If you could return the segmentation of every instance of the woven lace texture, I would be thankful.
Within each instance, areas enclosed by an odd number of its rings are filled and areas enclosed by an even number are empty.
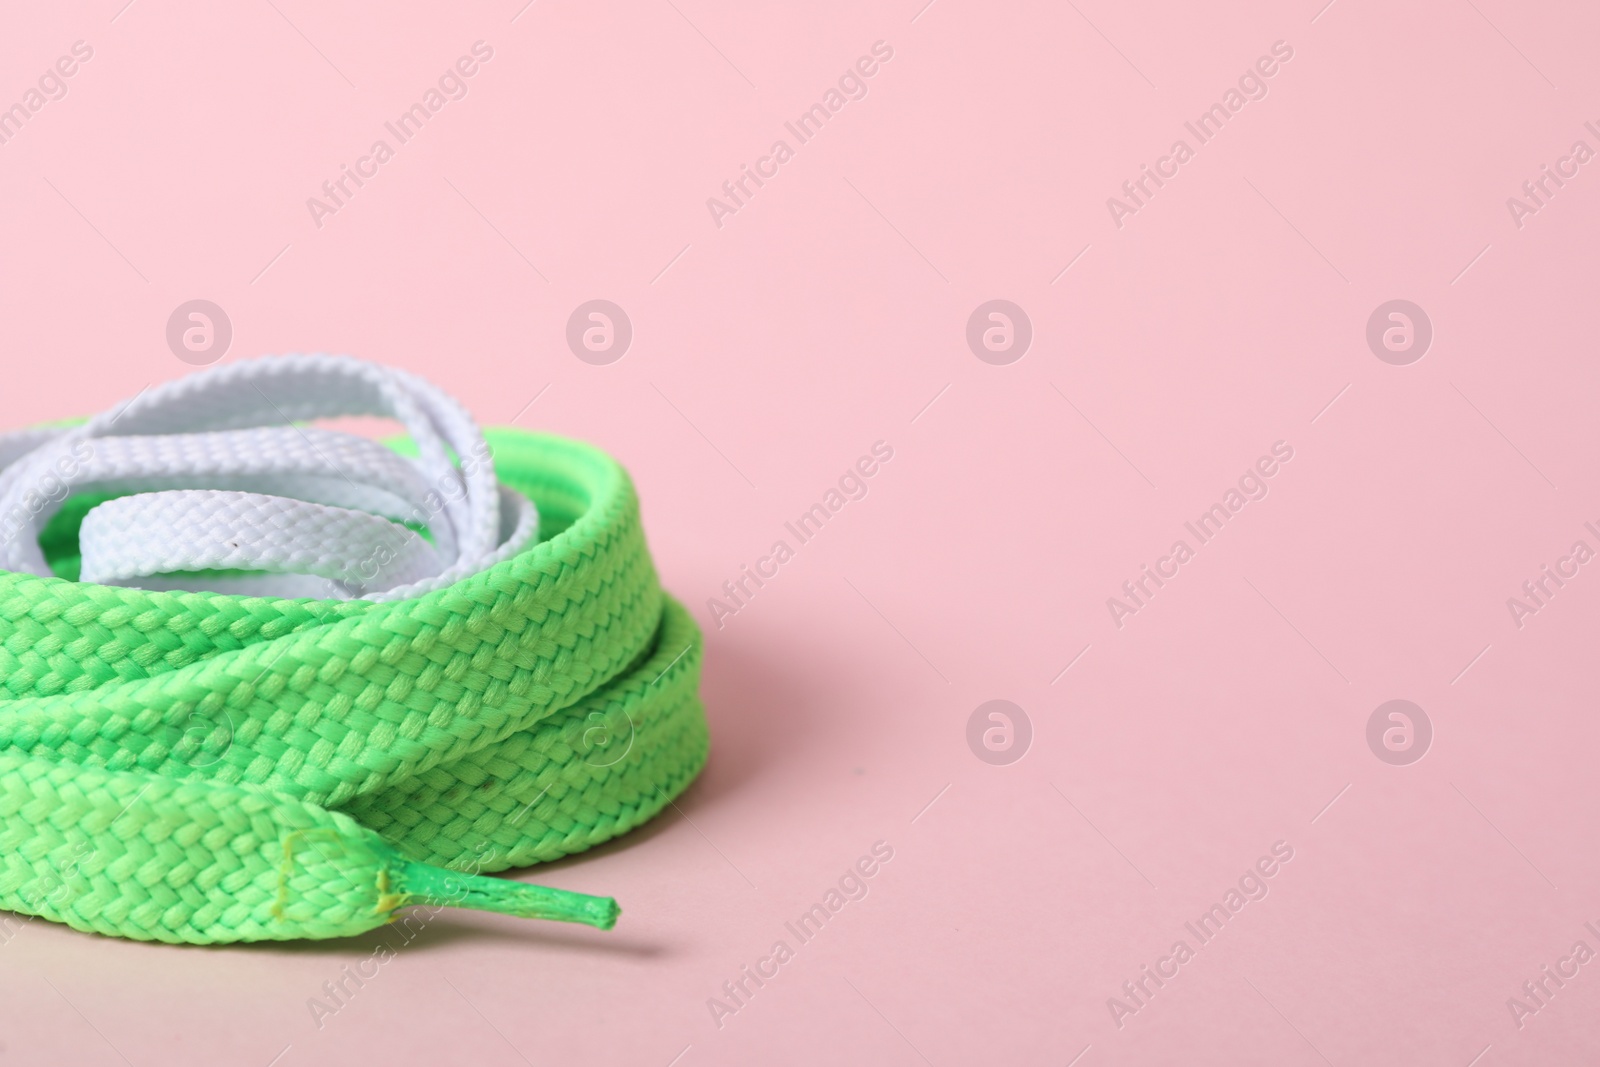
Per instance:
[[[157,387],[84,423],[0,436],[0,906],[105,934],[191,943],[347,936],[392,920],[408,904],[442,903],[609,926],[617,914],[613,901],[482,876],[583,850],[648,820],[695,777],[707,756],[707,731],[697,692],[702,640],[687,612],[661,589],[644,541],[631,480],[609,456],[573,441],[511,430],[482,432],[458,404],[416,376],[343,357],[287,356],[244,362]],[[345,414],[394,418],[410,440],[400,450],[304,423]]]

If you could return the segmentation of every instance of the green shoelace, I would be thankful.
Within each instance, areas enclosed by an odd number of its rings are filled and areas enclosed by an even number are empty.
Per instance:
[[[0,907],[99,933],[148,940],[196,943],[343,937],[376,928],[410,905],[445,905],[612,927],[619,912],[614,900],[534,886],[481,874],[556,859],[607,840],[651,818],[694,779],[707,756],[708,734],[698,694],[702,637],[684,607],[663,592],[647,550],[632,482],[612,458],[577,442],[512,430],[487,432],[499,479],[537,504],[539,542],[477,574],[413,599],[387,601],[282,599],[195,592],[157,592],[0,571]],[[71,498],[39,538],[54,573],[76,577],[77,527],[94,501]]]

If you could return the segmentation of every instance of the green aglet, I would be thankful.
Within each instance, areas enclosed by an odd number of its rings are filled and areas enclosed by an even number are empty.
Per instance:
[[[403,860],[391,873],[390,893],[399,898],[392,906],[425,905],[453,907],[494,912],[520,917],[579,923],[605,930],[613,929],[621,910],[614,899],[523,883],[508,879],[469,874]]]

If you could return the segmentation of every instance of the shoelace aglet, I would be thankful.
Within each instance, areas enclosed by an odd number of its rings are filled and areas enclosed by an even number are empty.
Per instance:
[[[391,892],[403,899],[397,906],[418,905],[446,906],[487,911],[527,918],[579,923],[605,930],[613,929],[621,910],[615,899],[524,883],[512,880],[464,873],[413,862],[406,862],[393,872]]]

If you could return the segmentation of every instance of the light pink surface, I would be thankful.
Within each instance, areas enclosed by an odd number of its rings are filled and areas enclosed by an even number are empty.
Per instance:
[[[585,438],[617,454],[636,475],[662,576],[707,627],[712,763],[679,808],[613,846],[522,877],[618,897],[625,916],[612,934],[462,913],[441,918],[319,1029],[307,1002],[380,940],[200,950],[118,942],[32,921],[0,947],[5,1060],[92,1064],[577,1063],[600,1064],[1564,1064],[1600,1049],[1600,962],[1587,963],[1536,1013],[1514,1018],[1507,1001],[1600,928],[1595,654],[1600,564],[1590,563],[1519,629],[1506,601],[1580,539],[1600,550],[1593,311],[1600,162],[1584,164],[1537,213],[1516,218],[1506,202],[1600,125],[1593,6],[1480,0],[1203,5],[896,3],[472,3],[448,11],[265,0],[237,5],[113,0],[0,14],[0,105],[14,101],[80,39],[94,56],[0,148],[0,426],[92,412],[190,369],[166,348],[167,316],[190,298],[215,300],[234,325],[229,358],[290,351],[346,352],[427,374],[481,417]],[[880,439],[895,456],[743,609],[716,628],[708,602]],[[1294,459],[1120,629],[1106,604],[1211,504],[1279,440]],[[320,228],[305,204],[480,39],[494,56]],[[1120,229],[1106,201],[1157,159],[1278,40],[1294,57]],[[597,297],[625,308],[635,336],[620,362],[590,366],[566,348],[568,314]],[[1425,708],[1435,737],[1421,762],[1391,767],[1367,748],[1367,717],[1397,697]],[[990,366],[966,346],[968,314],[992,298],[1025,308],[1035,337],[1020,362]],[[1424,307],[1435,337],[1420,362],[1390,366],[1367,348],[1367,317],[1392,298]],[[965,740],[973,709],[1003,697],[1030,716],[1033,744],[1020,763],[987,766]],[[784,129],[879,40],[894,54],[809,144]],[[809,944],[785,930],[879,840],[894,856]],[[1209,945],[1185,929],[1280,840],[1294,854]],[[782,137],[795,154],[719,228],[705,202]],[[1196,955],[1120,1028],[1107,1003],[1182,938]],[[720,1027],[707,1003],[782,938],[795,956]]]

